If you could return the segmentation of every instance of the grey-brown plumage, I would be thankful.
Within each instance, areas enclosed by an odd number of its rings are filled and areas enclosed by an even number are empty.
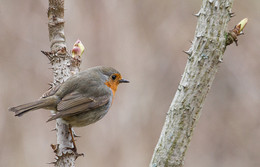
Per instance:
[[[106,114],[112,103],[112,99],[115,92],[119,83],[127,83],[128,81],[123,79],[118,71],[110,67],[103,67],[99,66],[97,67],[89,68],[87,70],[74,75],[66,80],[64,83],[55,87],[43,95],[41,99],[33,102],[9,108],[9,110],[15,112],[15,116],[21,116],[29,111],[36,110],[42,108],[46,109],[55,110],[56,114],[51,117],[48,121],[51,121],[56,119],[61,118],[68,124],[78,127],[87,125],[95,122],[99,120]]]

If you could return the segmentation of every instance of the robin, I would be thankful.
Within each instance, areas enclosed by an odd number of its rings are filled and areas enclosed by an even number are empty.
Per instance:
[[[15,113],[15,116],[21,116],[27,112],[43,108],[44,109],[53,110],[57,111],[55,113],[47,122],[61,118],[63,122],[67,124],[71,127],[79,127],[86,126],[90,124],[94,123],[103,118],[108,111],[112,104],[117,88],[120,83],[129,83],[129,81],[123,79],[120,73],[116,70],[114,68],[97,66],[98,67],[93,67],[81,72],[74,75],[69,78],[63,83],[51,89],[43,95],[41,99],[14,107],[9,108],[9,110]],[[75,146],[74,140],[73,142],[74,146]]]

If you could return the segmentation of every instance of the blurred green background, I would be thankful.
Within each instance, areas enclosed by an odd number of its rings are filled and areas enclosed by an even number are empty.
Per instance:
[[[65,32],[68,49],[72,50],[72,46],[78,38],[82,41],[86,48],[81,66],[82,70],[92,66],[101,65],[114,67],[122,73],[123,77],[131,81],[130,84],[120,85],[113,105],[108,114],[98,123],[82,128],[76,128],[76,133],[82,137],[77,139],[78,150],[85,153],[85,157],[81,157],[76,161],[76,166],[115,167],[141,167],[148,166],[163,125],[166,113],[175,93],[186,63],[187,57],[182,51],[190,49],[190,42],[193,38],[197,20],[193,15],[199,11],[201,4],[201,0],[110,0],[66,0],[65,5]],[[47,59],[39,50],[49,51],[48,27],[47,12],[48,4],[47,0],[26,0],[20,1],[0,0],[0,48],[1,52],[0,61],[0,157],[0,166],[10,167],[14,166],[25,167],[46,166],[55,159],[50,144],[56,144],[56,133],[51,131],[55,126],[55,122],[45,123],[50,116],[50,111],[33,112],[20,118],[15,118],[7,109],[8,107],[31,101],[40,97],[48,88],[47,84],[53,80],[51,67]],[[242,19],[248,16],[249,22],[245,30],[245,35],[239,37],[239,46],[232,45],[227,48],[220,68],[206,101],[186,156],[185,167],[228,167],[232,166],[241,167],[253,167],[260,166],[260,88],[260,57],[259,53],[260,1],[256,0],[248,1],[234,1],[233,11],[237,15],[229,22],[229,30]]]

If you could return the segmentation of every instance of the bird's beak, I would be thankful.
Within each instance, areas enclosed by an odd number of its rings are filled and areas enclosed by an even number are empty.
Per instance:
[[[129,81],[124,79],[122,79],[118,81],[120,82],[118,83],[129,83]]]

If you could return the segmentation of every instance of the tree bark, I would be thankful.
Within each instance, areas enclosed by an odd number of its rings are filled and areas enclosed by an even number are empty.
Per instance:
[[[55,86],[62,83],[72,75],[72,73],[76,73],[79,71],[79,67],[80,63],[76,64],[72,62],[72,58],[70,54],[66,50],[66,42],[64,32],[64,0],[49,0],[48,17],[49,22],[48,23],[49,34],[50,46],[51,52],[43,52],[49,59],[51,63],[53,71],[54,76],[54,80],[53,85]],[[70,132],[69,134],[69,129],[68,125],[64,124],[60,119],[56,120],[57,141],[57,145],[51,145],[53,149],[56,154],[55,162],[53,162],[55,166],[70,167],[75,166],[75,161],[78,155],[76,155],[72,149],[74,146],[72,142]]]
[[[180,167],[184,165],[184,160],[186,151],[191,140],[192,135],[197,122],[200,116],[203,105],[219,67],[226,47],[226,36],[227,24],[230,19],[233,0],[203,0],[201,9],[197,15],[198,19],[195,35],[190,49],[186,52],[188,55],[188,60],[181,80],[174,98],[167,113],[166,120],[152,158],[150,165],[150,167]]]

